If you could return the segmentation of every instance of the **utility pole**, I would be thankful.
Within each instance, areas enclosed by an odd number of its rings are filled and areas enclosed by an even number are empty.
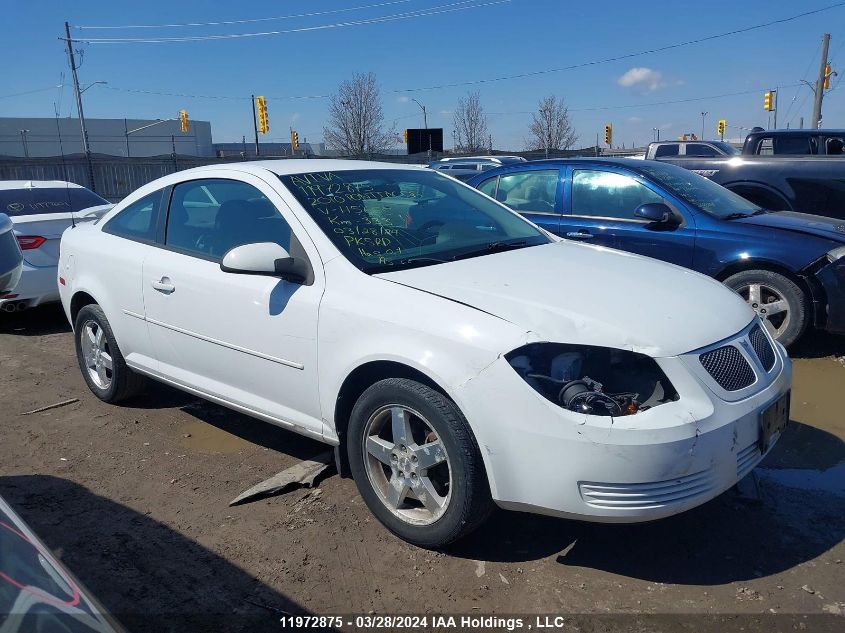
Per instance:
[[[826,68],[828,57],[830,37],[828,32],[823,35],[819,74],[815,84],[815,96],[811,124],[811,129],[818,129],[822,116],[821,112],[824,90],[824,82],[826,74]]]
[[[29,153],[27,139],[27,133],[31,131],[27,129],[21,129],[20,132],[25,158],[29,158]]]
[[[69,29],[69,24],[66,20],[65,29],[67,50],[72,73],[72,76],[81,130],[83,149],[87,162],[89,181],[89,187],[92,191],[96,191],[94,180],[93,166],[91,160],[91,155],[83,108],[81,93],[75,60],[73,45]]]
[[[778,96],[779,92],[779,87],[776,86],[774,93],[774,101],[773,118],[773,122],[772,129],[777,129]]]
[[[702,142],[705,138],[705,119],[708,114],[707,110],[702,112],[701,111],[702,123],[702,133],[700,139]]]
[[[258,132],[258,128],[256,112],[255,103],[255,95],[251,95],[251,103],[254,126],[255,145],[256,157],[260,156],[260,150]]]

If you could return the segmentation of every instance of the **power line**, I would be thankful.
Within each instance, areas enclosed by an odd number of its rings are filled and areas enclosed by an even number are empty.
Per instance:
[[[407,3],[414,0],[391,0],[393,1],[322,11],[260,18],[207,22],[196,22],[161,24],[153,25],[149,24],[131,25],[82,25],[72,27],[79,30],[130,29],[198,27],[203,26],[217,26],[254,23],[320,16],[387,6]]]
[[[813,64],[818,58],[819,51],[821,46],[821,42],[819,42],[816,47],[812,56],[802,76],[802,80],[806,80],[811,68]],[[792,121],[789,118],[790,113],[794,105],[804,81],[800,81],[784,117],[788,121]]]
[[[841,2],[810,11],[803,12],[792,16],[731,31],[650,49],[558,68],[547,69],[491,78],[451,83],[425,87],[394,90],[389,92],[415,92],[483,84],[530,77],[559,72],[592,66],[675,49],[691,45],[723,38],[793,21],[805,17],[845,6],[845,2]]]
[[[119,38],[80,38],[72,41],[92,44],[164,43],[222,40],[291,34],[374,24],[424,17],[509,3],[513,0],[490,0],[486,2],[479,3],[475,0],[462,0],[456,2],[423,9],[373,18],[273,31],[231,34],[187,36],[179,37]]]
[[[31,94],[53,90],[62,86],[60,85],[54,85],[52,86],[21,92],[3,95],[0,95],[0,99],[9,98]]]

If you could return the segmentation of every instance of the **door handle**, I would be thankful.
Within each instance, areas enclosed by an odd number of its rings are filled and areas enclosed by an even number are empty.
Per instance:
[[[586,231],[578,231],[576,232],[568,232],[564,235],[569,238],[584,239],[591,239],[595,237],[594,235]]]
[[[173,285],[168,277],[162,277],[159,281],[153,280],[150,285],[156,290],[161,292],[165,294],[169,294],[175,291],[175,285]]]

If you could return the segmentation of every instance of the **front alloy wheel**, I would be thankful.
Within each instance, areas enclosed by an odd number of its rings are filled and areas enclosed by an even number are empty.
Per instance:
[[[446,395],[428,385],[406,378],[387,378],[377,382],[364,391],[353,406],[345,438],[350,469],[360,494],[370,510],[388,529],[407,541],[423,547],[441,547],[471,532],[486,519],[493,507],[485,469],[474,435],[462,413]]]
[[[737,292],[758,315],[771,335],[783,345],[788,346],[795,342],[807,327],[810,314],[806,295],[798,285],[786,276],[769,270],[746,270],[732,275],[724,280],[725,285]]]
[[[430,423],[418,411],[397,404],[382,407],[372,414],[367,423],[365,432],[364,457],[368,479],[381,500],[390,511],[400,519],[419,525],[427,525],[439,519],[448,507],[451,497],[450,490],[451,470],[448,453]]]

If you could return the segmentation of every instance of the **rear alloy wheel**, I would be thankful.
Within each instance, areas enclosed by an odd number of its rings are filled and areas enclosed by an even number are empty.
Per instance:
[[[362,394],[353,408],[348,429],[347,444],[350,467],[358,489],[370,510],[386,527],[405,540],[423,547],[441,547],[469,533],[486,519],[492,507],[488,483],[479,450],[466,420],[453,402],[431,387],[409,379],[391,378],[376,382]]]
[[[759,316],[772,337],[785,346],[792,345],[801,335],[807,326],[808,314],[805,295],[797,285],[785,276],[767,270],[750,270],[740,272],[726,279],[724,283],[739,294]]]
[[[80,369],[87,384],[92,392],[103,401],[112,403],[131,397],[140,391],[145,383],[145,378],[131,370],[126,364],[110,326],[101,308],[95,304],[89,304],[82,308],[75,319],[74,330],[77,357]]]

